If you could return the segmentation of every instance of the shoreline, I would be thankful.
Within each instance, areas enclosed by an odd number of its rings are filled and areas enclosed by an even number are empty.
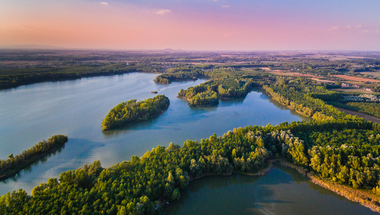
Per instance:
[[[356,202],[363,206],[368,208],[375,212],[380,213],[380,197],[368,192],[359,189],[355,189],[348,186],[329,181],[325,179],[320,178],[313,173],[304,168],[288,162],[284,159],[280,158],[275,158],[273,159],[268,159],[266,162],[267,166],[261,169],[254,173],[234,172],[228,172],[220,174],[208,173],[202,175],[194,178],[191,178],[189,182],[200,179],[210,176],[230,176],[234,174],[244,175],[251,176],[265,176],[271,169],[275,167],[273,163],[277,162],[283,166],[289,167],[296,170],[301,174],[305,176],[313,183],[337,194],[353,202]]]
[[[4,90],[15,89],[21,86],[23,86],[41,83],[50,82],[70,81],[74,80],[78,80],[84,78],[103,77],[121,75],[133,73],[140,73],[157,74],[161,74],[161,72],[147,72],[135,70],[133,71],[111,72],[112,73],[106,72],[100,72],[88,73],[76,75],[69,77],[70,74],[65,73],[61,74],[55,74],[57,75],[61,75],[65,77],[50,77],[46,79],[44,79],[40,81],[25,81],[21,83],[12,84],[12,83],[7,82],[5,86],[4,85],[0,85],[0,90]],[[48,72],[41,75],[48,76],[49,76]]]
[[[286,166],[297,170],[301,174],[307,177],[311,182],[315,184],[331,191],[351,201],[359,203],[359,204],[372,210],[372,211],[380,213],[380,198],[374,194],[359,189],[355,189],[350,187],[323,179],[317,176],[313,172],[309,172],[305,169],[296,165],[292,164],[287,161],[283,159],[276,159],[280,165]]]
[[[109,129],[103,130],[102,128],[102,132],[110,131],[120,128],[128,126],[132,124],[133,124],[146,121],[153,118],[157,117],[163,114],[163,112],[164,114],[166,110],[161,110],[161,112],[160,113],[149,116],[146,120],[141,120],[135,121],[125,124],[121,126],[119,126]]]
[[[46,156],[64,147],[65,146],[65,142],[64,144],[50,149],[50,150],[45,153],[38,155],[33,156],[28,162],[22,164],[17,168],[13,170],[8,171],[8,173],[6,173],[3,175],[0,174],[0,181],[5,180],[19,173],[20,171],[36,162],[37,161],[45,156]]]
[[[187,101],[189,106],[189,107],[193,108],[200,107],[213,107],[218,105],[219,104],[214,105],[210,104],[209,105],[205,105],[191,106],[189,102],[193,99],[190,99],[183,96],[178,96],[176,97]]]

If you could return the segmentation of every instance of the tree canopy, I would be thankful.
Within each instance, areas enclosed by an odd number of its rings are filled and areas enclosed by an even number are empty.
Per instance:
[[[143,101],[138,101],[134,99],[119,104],[112,109],[110,111],[107,115],[103,121],[101,125],[103,130],[107,130],[115,128],[135,122],[144,121],[156,116],[161,113],[168,109],[170,102],[166,96],[162,95],[158,95],[153,98],[149,98]]]

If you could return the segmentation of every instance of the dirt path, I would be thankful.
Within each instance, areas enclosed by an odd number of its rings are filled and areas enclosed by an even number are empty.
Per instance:
[[[366,119],[365,120],[373,122],[378,123],[380,124],[380,118],[379,118],[369,115],[359,112],[349,110],[341,108],[336,107],[337,109],[346,113],[347,114],[360,116],[359,117]]]

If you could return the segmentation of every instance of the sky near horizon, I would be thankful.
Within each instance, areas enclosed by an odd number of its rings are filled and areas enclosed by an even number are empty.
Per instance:
[[[168,48],[190,50],[359,50],[380,51],[380,0],[320,0],[316,1],[304,0],[103,0],[99,1],[89,0],[0,0],[0,46],[25,45],[30,44],[56,46],[64,48],[95,49],[163,49]]]

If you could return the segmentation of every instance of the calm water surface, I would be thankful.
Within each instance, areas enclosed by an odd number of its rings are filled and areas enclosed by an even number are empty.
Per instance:
[[[189,186],[186,190],[181,192],[181,199],[164,206],[165,215],[186,215],[195,214],[199,215],[214,214],[222,215],[239,214],[288,215],[304,214],[313,215],[345,215],[350,214],[354,215],[377,214],[369,209],[358,204],[350,201],[326,189],[312,183],[303,176],[293,169],[276,165],[265,177],[255,177],[239,175],[235,175],[227,177],[208,177],[191,182]]]
[[[30,193],[32,188],[52,177],[58,177],[61,172],[78,168],[95,160],[100,160],[104,168],[128,159],[133,155],[141,156],[148,150],[159,145],[167,146],[171,142],[182,145],[186,139],[198,140],[209,137],[214,133],[221,135],[234,128],[252,125],[263,125],[302,120],[301,116],[274,102],[260,92],[251,91],[244,99],[222,101],[217,107],[199,108],[190,108],[185,101],[176,97],[179,90],[202,83],[204,80],[174,83],[169,85],[160,85],[152,82],[156,74],[133,73],[118,76],[98,77],[69,81],[41,83],[0,91],[0,159],[6,159],[9,154],[18,154],[34,145],[43,139],[47,139],[54,134],[64,134],[70,137],[64,148],[23,170],[16,176],[0,182],[0,195],[21,188]],[[275,169],[267,176],[262,178],[241,176],[207,178],[193,182],[187,191],[182,193],[183,198],[165,209],[167,214],[246,214],[250,213],[275,214],[308,214],[312,211],[327,214],[338,205],[347,207],[346,212],[358,214],[369,213],[366,208],[350,202],[304,180],[294,179],[282,170]],[[102,132],[100,124],[111,108],[123,101],[134,99],[140,100],[156,96],[150,92],[156,90],[170,98],[171,105],[164,114],[154,119],[112,131]]]
[[[15,177],[0,182],[0,196],[10,191],[22,188],[30,193],[32,188],[52,177],[58,177],[61,172],[78,168],[85,163],[91,163],[95,160],[100,160],[104,168],[124,160],[128,160],[134,155],[142,156],[146,151],[158,145],[168,146],[169,142],[182,145],[186,139],[198,140],[209,137],[214,133],[221,135],[236,127],[254,125],[278,124],[284,121],[293,121],[302,120],[299,116],[285,109],[277,108],[264,94],[257,92],[250,92],[245,99],[232,100],[221,102],[218,107],[200,108],[190,108],[185,101],[176,97],[180,89],[199,84],[206,80],[202,80],[176,83],[168,85],[155,84],[153,80],[157,74],[130,73],[125,75],[88,78],[70,81],[54,82],[49,82],[23,86],[13,89],[0,91],[0,159],[6,159],[9,154],[18,154],[39,142],[55,134],[64,134],[69,137],[69,141],[61,151],[49,156],[42,161],[22,171]],[[165,113],[157,118],[113,131],[102,132],[100,124],[109,111],[120,102],[132,99],[140,100],[155,96],[151,92],[156,90],[170,98],[170,107]]]

